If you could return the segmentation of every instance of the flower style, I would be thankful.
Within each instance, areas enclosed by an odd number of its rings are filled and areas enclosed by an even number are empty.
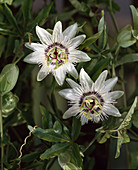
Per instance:
[[[123,91],[118,91],[110,92],[116,83],[118,79],[117,77],[109,79],[105,81],[106,77],[107,77],[108,71],[106,70],[102,72],[94,83],[88,75],[84,70],[83,67],[80,72],[80,76],[79,77],[80,81],[80,85],[78,84],[74,81],[68,78],[66,79],[69,84],[72,88],[73,89],[65,89],[60,91],[59,94],[70,101],[70,104],[72,104],[72,107],[71,107],[64,113],[63,118],[66,119],[72,116],[74,116],[79,115],[76,117],[81,117],[81,122],[83,126],[86,123],[90,120],[97,123],[101,120],[104,120],[104,118],[108,118],[109,114],[116,117],[120,117],[121,115],[118,109],[113,105],[112,104],[116,103],[115,100],[119,98],[123,95]]]
[[[53,75],[54,75],[56,80],[59,85],[62,85],[64,81],[66,74],[66,73],[70,73],[76,80],[78,77],[78,73],[74,66],[75,63],[81,62],[85,62],[90,60],[90,57],[85,53],[81,51],[76,49],[76,47],[77,47],[82,43],[86,36],[84,35],[80,35],[76,37],[74,37],[77,31],[77,25],[76,23],[72,25],[67,28],[62,33],[62,23],[59,21],[55,24],[54,29],[52,35],[47,31],[45,29],[41,28],[38,26],[36,26],[36,33],[40,40],[42,44],[38,43],[30,43],[32,44],[27,43],[24,45],[28,48],[34,51],[34,52],[25,57],[24,61],[28,63],[41,65],[39,66],[41,66],[40,72],[39,70],[37,77],[37,81],[40,81],[44,79],[51,71]]]

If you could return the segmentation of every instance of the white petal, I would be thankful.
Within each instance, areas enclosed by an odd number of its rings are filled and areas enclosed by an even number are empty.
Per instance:
[[[65,71],[63,66],[59,67],[56,71],[55,69],[54,75],[57,82],[60,86],[63,85],[64,80],[66,75],[66,69]]]
[[[109,115],[115,116],[116,117],[120,117],[121,115],[119,111],[116,107],[111,104],[107,104],[105,103],[102,109],[103,109],[103,111]]]
[[[75,63],[80,62],[86,62],[91,60],[91,58],[85,53],[79,50],[76,50],[74,49],[70,51],[69,60],[73,62],[77,62]]]
[[[74,66],[74,65],[69,63],[69,64],[66,65],[67,67],[68,72],[76,79],[78,78],[78,73]]]
[[[86,35],[80,35],[76,37],[71,40],[72,42],[70,47],[72,48],[70,49],[78,47],[83,41],[86,37]]]
[[[52,36],[49,32],[42,28],[38,26],[36,26],[36,32],[41,42],[48,45],[53,44],[52,37]]]
[[[88,120],[82,113],[81,118],[81,125],[85,125],[83,124],[88,123]]]
[[[63,34],[64,38],[65,36],[69,39],[70,39],[75,36],[75,35],[77,31],[77,23],[74,24],[68,27],[64,30]]]
[[[73,106],[71,107],[64,113],[63,118],[64,119],[66,119],[70,117],[75,116],[79,113],[79,109],[76,107]]]
[[[59,21],[55,24],[53,32],[53,36],[54,42],[61,42],[63,38],[62,31],[62,23]]]
[[[79,75],[80,83],[85,89],[86,85],[90,85],[89,86],[90,89],[92,87],[92,83],[93,83],[91,79],[88,74],[87,74],[83,68],[82,68],[80,72],[80,77]]]
[[[76,82],[69,78],[66,79],[66,80],[68,83],[72,88],[79,87],[79,83],[78,85]]]
[[[37,51],[34,52],[25,57],[23,61],[27,62],[28,63],[35,64],[44,63],[45,61],[45,57],[44,53],[41,53]]]
[[[45,44],[45,46],[39,43],[30,43],[32,44],[26,43],[25,46],[30,49],[34,51],[37,51],[45,53],[44,52],[44,51],[47,47]]]
[[[71,89],[66,89],[59,91],[59,94],[68,100],[70,100],[74,99],[74,91]]]
[[[121,97],[124,93],[123,91],[112,91],[114,92],[110,92],[109,95],[113,101],[114,100],[115,100]]]
[[[107,70],[106,70],[102,72],[99,76],[95,82],[95,90],[98,91],[103,87],[105,80],[107,76],[108,72]]]
[[[112,90],[112,89],[115,85],[117,83],[118,79],[116,76],[115,78],[113,78],[106,80],[104,84],[105,84],[105,89],[103,90],[108,91]]]
[[[50,72],[50,68],[45,66],[42,66],[42,67],[38,73],[37,76],[37,81],[42,81]]]

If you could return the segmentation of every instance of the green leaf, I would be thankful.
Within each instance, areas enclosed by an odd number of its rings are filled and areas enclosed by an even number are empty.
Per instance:
[[[99,32],[93,35],[87,39],[80,45],[80,49],[82,49],[87,46],[88,46],[96,41],[100,36],[102,32],[102,31]]]
[[[54,124],[53,128],[57,133],[61,134],[62,132],[62,127],[59,121],[57,119]]]
[[[7,46],[5,54],[5,58],[7,58],[13,53],[14,45],[15,38],[13,36],[9,36],[7,40]]]
[[[21,160],[23,162],[29,162],[33,161],[39,157],[40,153],[38,152],[34,152],[27,154],[22,157]]]
[[[14,0],[0,0],[0,3],[8,3],[6,4],[11,5],[13,1]]]
[[[138,109],[136,107],[136,110],[134,114],[133,115],[132,120],[133,124],[137,129],[138,127]]]
[[[9,7],[5,4],[4,3],[3,10],[4,14],[11,25],[20,33],[19,26],[18,28],[17,22],[13,14],[12,13],[12,12]]]
[[[133,54],[128,54],[122,57],[118,60],[117,66],[128,63],[133,62],[134,62],[138,61],[138,53],[131,53]]]
[[[132,13],[133,19],[134,29],[137,30],[138,30],[138,10],[132,5],[130,5],[130,6]]]
[[[31,132],[32,130],[32,133],[38,137],[38,138],[51,142],[62,142],[69,141],[67,138],[62,135],[58,133],[53,129],[46,129],[36,128],[33,130],[33,127],[29,125],[28,127]]]
[[[18,77],[19,73],[19,69],[18,69],[17,65],[13,64],[9,64],[5,66],[2,71],[0,75],[0,93],[4,94],[7,93],[13,89],[16,84]]]
[[[99,22],[98,27],[98,32],[103,32],[104,28],[104,14],[102,10],[102,16]]]
[[[118,136],[117,145],[117,149],[116,153],[115,158],[118,158],[120,154],[120,150],[121,146],[123,143],[127,143],[130,142],[130,139],[128,135],[124,132],[120,133],[118,130]]]
[[[81,124],[80,120],[75,117],[73,117],[72,131],[72,140],[75,141],[78,137],[80,133],[81,125]]]
[[[31,14],[32,0],[24,0],[23,3],[23,12],[24,24],[24,28],[26,28],[26,26],[30,18]]]
[[[4,50],[6,43],[6,38],[5,37],[0,35],[0,58]]]
[[[69,162],[70,162],[70,158],[71,160],[70,155],[68,152],[64,152],[64,153],[59,155],[58,157],[58,161],[61,167],[63,168],[63,166]]]
[[[91,78],[94,80],[96,80],[99,75],[103,69],[107,67],[110,61],[110,58],[109,57],[105,59],[102,59],[98,62],[96,64],[93,68],[91,72],[90,70],[90,76],[94,76]]]
[[[11,92],[8,93],[3,96],[2,97],[2,114],[3,112],[2,116],[5,117],[6,117],[10,114],[11,114],[12,111],[16,108],[17,104],[17,103],[19,100],[19,98]]]
[[[41,25],[40,26],[44,24],[46,20],[53,5],[53,2],[50,2],[47,6],[42,9],[37,16],[33,21],[31,24],[30,29],[29,27],[29,32],[31,32],[33,28],[37,25]]]
[[[54,145],[50,148],[45,151],[40,157],[42,159],[48,159],[59,155],[64,153],[70,146],[70,143],[59,143],[61,144],[56,144]]]
[[[76,162],[78,167],[81,167],[82,165],[82,159],[80,153],[79,147],[78,144],[74,143],[72,147],[72,154]]]
[[[107,140],[108,139],[110,138],[110,135],[107,131],[98,142],[101,144],[105,143]]]
[[[134,110],[137,104],[138,97],[136,96],[134,101],[130,109],[125,117],[120,125],[118,129],[119,130],[123,129],[128,126],[130,121],[131,121],[132,116],[134,112]]]
[[[6,29],[0,28],[0,33],[4,35],[11,35],[16,37],[20,36],[18,34],[12,31]]]
[[[117,41],[120,47],[126,48],[132,45],[136,42],[136,39],[132,37],[132,29],[130,25],[127,25],[126,27],[121,30],[117,37]]]
[[[84,12],[88,9],[87,5],[83,2],[80,3],[78,0],[69,0],[72,5],[77,9],[80,11]]]
[[[99,22],[98,28],[98,32],[102,32],[101,33],[99,37],[98,43],[98,47],[101,49],[104,49],[106,47],[107,41],[107,29],[106,25],[104,21],[104,13],[102,10],[102,17]]]
[[[45,129],[54,127],[53,126],[52,117],[50,113],[48,111],[44,106],[40,105],[40,109],[42,116],[42,122],[44,130]]]
[[[76,166],[72,163],[71,162],[67,163],[67,164],[63,166],[63,170],[81,170],[82,168]]]

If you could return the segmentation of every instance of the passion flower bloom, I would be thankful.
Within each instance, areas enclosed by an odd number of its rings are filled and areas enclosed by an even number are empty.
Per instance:
[[[110,92],[116,83],[118,79],[117,77],[106,80],[105,80],[109,71],[106,70],[102,72],[94,83],[88,75],[84,70],[83,67],[80,72],[80,76],[79,77],[80,81],[80,85],[78,84],[74,81],[68,78],[66,79],[69,84],[72,88],[73,89],[65,89],[60,91],[59,94],[70,101],[71,107],[64,113],[63,118],[66,119],[72,116],[76,116],[81,118],[81,121],[82,125],[86,123],[90,120],[97,123],[101,120],[104,120],[104,118],[108,118],[109,115],[117,117],[120,117],[121,115],[119,111],[113,104],[117,102],[114,101],[119,98],[123,95],[123,91],[118,91]]]
[[[80,35],[76,37],[73,37],[76,35],[77,29],[77,25],[76,23],[72,25],[67,28],[62,33],[62,23],[59,21],[55,24],[53,32],[51,35],[49,32],[42,28],[38,26],[36,26],[36,33],[40,40],[41,44],[39,43],[26,43],[25,46],[30,49],[34,51],[34,52],[25,57],[24,61],[28,63],[34,64],[38,64],[41,68],[37,76],[37,81],[40,81],[44,79],[50,72],[54,75],[56,80],[59,85],[62,85],[64,81],[66,74],[66,73],[70,73],[76,80],[78,77],[78,73],[74,66],[75,63],[81,62],[85,62],[90,60],[90,57],[85,53],[81,51],[76,49],[76,47],[77,47],[82,43],[86,36],[84,35]]]

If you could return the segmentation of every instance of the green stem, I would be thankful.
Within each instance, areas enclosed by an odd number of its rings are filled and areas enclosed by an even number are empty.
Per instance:
[[[115,66],[113,62],[112,63],[112,77],[116,77]]]
[[[90,143],[89,144],[83,151],[83,153],[95,142],[98,138],[100,134],[101,133],[97,133]]]
[[[4,152],[3,139],[4,139],[3,134],[3,125],[2,112],[2,96],[0,93],[0,125],[1,139],[1,170],[3,170],[3,162]]]
[[[117,33],[119,33],[119,29],[114,15],[112,8],[112,0],[109,0],[110,12],[111,17],[114,25]]]

